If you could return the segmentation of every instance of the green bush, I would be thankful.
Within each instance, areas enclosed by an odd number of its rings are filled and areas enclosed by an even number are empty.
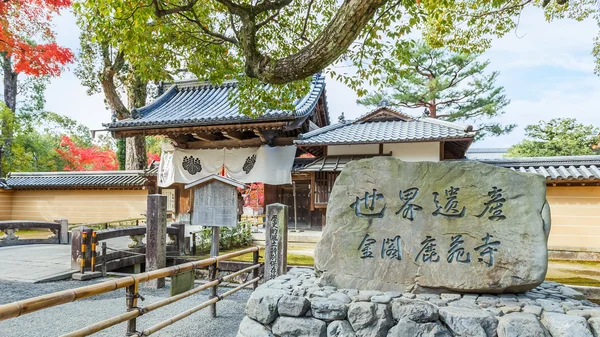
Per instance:
[[[220,246],[220,250],[225,250],[237,248],[243,248],[248,246],[252,243],[251,228],[250,222],[246,221],[242,221],[237,224],[237,226],[232,228],[228,227],[221,227],[220,232],[220,238],[219,242]],[[196,233],[197,254],[206,254],[210,252],[212,240],[212,227],[206,227]]]

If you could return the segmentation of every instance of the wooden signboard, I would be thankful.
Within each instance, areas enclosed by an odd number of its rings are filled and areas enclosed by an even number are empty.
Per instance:
[[[228,178],[219,176],[209,176],[186,186],[186,188],[193,188],[194,193],[193,210],[191,221],[191,225],[197,226],[216,227],[234,227],[237,225],[238,201],[238,187],[243,188],[244,185]]]

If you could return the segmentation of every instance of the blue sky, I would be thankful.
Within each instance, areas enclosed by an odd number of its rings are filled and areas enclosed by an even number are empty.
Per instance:
[[[507,147],[524,139],[524,126],[559,117],[572,117],[583,123],[600,126],[600,116],[597,112],[600,102],[600,78],[593,73],[594,60],[591,54],[593,40],[599,29],[592,20],[578,22],[571,20],[562,20],[549,23],[545,22],[542,11],[534,8],[529,8],[523,12],[518,29],[493,42],[492,47],[482,57],[492,61],[488,69],[501,71],[497,84],[504,86],[507,96],[512,102],[506,109],[506,113],[497,120],[503,123],[513,123],[518,125],[517,129],[507,136],[488,138],[474,144],[473,147]],[[60,78],[53,79],[46,93],[47,108],[52,111],[68,115],[93,129],[100,129],[102,123],[110,121],[110,112],[106,110],[102,95],[87,96],[84,88],[72,72],[76,66],[72,65]],[[343,112],[348,120],[364,114],[368,109],[357,105],[355,93],[344,85],[328,78],[327,85],[327,97],[332,122]],[[55,21],[58,43],[77,51],[79,30],[71,13],[65,13]]]

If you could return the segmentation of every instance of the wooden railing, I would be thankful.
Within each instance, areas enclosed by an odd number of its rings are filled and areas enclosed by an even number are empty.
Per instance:
[[[108,249],[115,252],[108,252],[104,249],[98,259],[96,267],[100,267],[109,271],[137,264],[143,263],[145,259],[143,255],[145,251],[143,240],[146,234],[147,226],[133,226],[129,227],[112,228],[96,231],[96,240],[99,242],[115,238],[129,236],[132,240],[127,250],[120,250]],[[185,241],[185,228],[184,224],[173,224],[167,227],[167,231],[170,241],[167,247],[167,251],[178,256],[184,255]],[[91,245],[92,229],[83,227],[85,228],[77,228],[73,230],[71,265],[73,269],[79,269],[79,264],[78,259],[80,258],[81,248],[82,231],[88,232],[86,246],[88,252],[91,252]],[[86,261],[86,265],[90,265],[91,261],[91,256],[87,253]],[[104,244],[98,247],[106,247]]]
[[[111,292],[126,287],[126,294],[127,312],[101,321],[65,335],[70,337],[81,336],[87,336],[127,321],[127,336],[148,336],[208,306],[216,306],[216,303],[234,293],[250,285],[257,286],[259,279],[259,247],[252,247],[243,250],[201,260],[107,281],[92,285],[53,293],[7,304],[0,305],[0,321],[21,316],[52,307]],[[224,277],[218,277],[217,272],[211,278],[210,282],[174,296],[169,297],[143,307],[137,306],[139,284],[150,281],[205,267],[212,266],[215,270],[218,262],[239,256],[253,252],[253,265]],[[210,288],[216,289],[218,285],[239,275],[252,271],[253,279],[210,299],[198,305],[138,333],[136,318],[147,313],[193,295]],[[216,294],[215,289],[212,294]]]
[[[68,221],[65,219],[61,219],[54,222],[26,221],[0,221],[0,231],[2,231],[6,234],[0,239],[0,247],[7,246],[33,244],[69,244],[68,225]],[[52,233],[45,239],[22,239],[15,235],[19,230],[29,230],[31,229],[48,229]]]
[[[71,229],[82,226],[98,230],[123,227],[144,225],[146,221],[145,216],[140,218],[132,218],[117,220],[105,221],[93,223],[83,223],[73,224],[69,225],[69,229]]]

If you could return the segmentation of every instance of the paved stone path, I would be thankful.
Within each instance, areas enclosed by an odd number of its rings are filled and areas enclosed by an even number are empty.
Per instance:
[[[36,245],[28,245],[5,247],[0,247],[0,281],[11,281],[33,283],[53,281],[68,278],[76,271],[71,269],[71,244],[38,244]],[[126,248],[130,240],[128,237],[107,240],[107,245],[113,248],[122,249]]]

